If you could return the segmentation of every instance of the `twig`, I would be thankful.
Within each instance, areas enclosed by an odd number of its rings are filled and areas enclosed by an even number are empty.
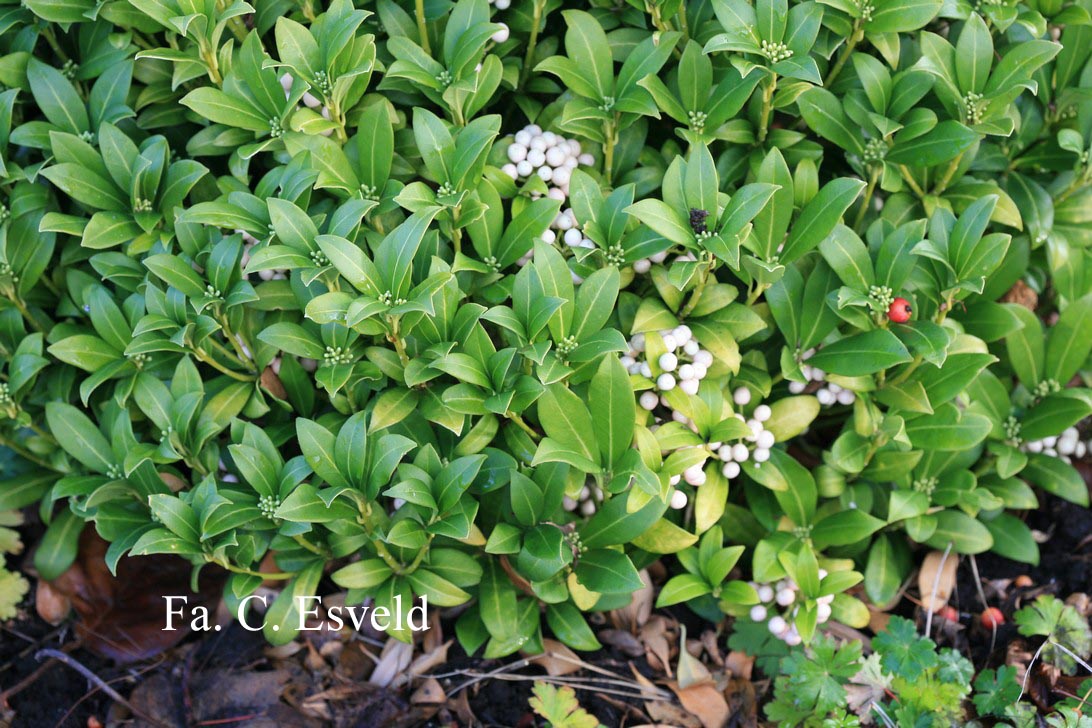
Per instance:
[[[35,655],[35,659],[41,661],[48,658],[55,659],[78,672],[95,685],[114,701],[126,707],[130,712],[148,722],[161,728],[171,728],[156,718],[145,713],[131,704],[127,699],[122,696],[107,683],[78,661],[67,654],[58,650],[48,648],[38,651]]]
[[[545,675],[524,675],[503,674],[495,676],[497,680],[514,681],[530,681],[564,685],[577,690],[591,691],[635,699],[667,701],[671,699],[665,694],[621,690],[583,683],[580,678],[574,678]],[[594,680],[594,678],[585,678],[585,680]]]
[[[499,667],[488,673],[463,673],[466,674],[474,674],[474,677],[448,692],[448,696],[451,697],[465,689],[477,683],[495,676],[523,668],[531,664],[531,660],[525,658],[521,660]]]
[[[1044,648],[1049,642],[1045,641],[1036,651],[1027,666],[1021,688],[1021,692],[1014,704],[1019,703],[1023,696],[1026,690],[1028,678],[1035,662]]]
[[[976,590],[984,609],[988,609],[989,605],[981,585],[981,580],[974,555],[970,555],[970,561],[975,582]],[[992,653],[996,645],[997,631],[997,625],[994,621],[991,625],[991,643],[989,652]]]

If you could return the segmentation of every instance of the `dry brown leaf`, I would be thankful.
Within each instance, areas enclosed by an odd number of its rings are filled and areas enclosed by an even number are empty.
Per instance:
[[[61,623],[68,615],[71,610],[71,601],[62,593],[45,580],[38,580],[35,599],[35,607],[39,616],[48,623],[55,626]]]
[[[583,661],[569,648],[562,643],[552,639],[544,638],[543,642],[544,652],[540,655],[531,657],[530,662],[543,668],[551,676],[558,677],[580,671]]]
[[[739,728],[758,728],[758,700],[754,684],[750,680],[734,679],[729,680],[724,692],[729,704],[729,713],[732,718],[733,726],[739,726]]]
[[[110,573],[104,560],[108,545],[90,525],[81,531],[77,558],[71,567],[51,583],[52,588],[70,601],[78,616],[76,631],[84,646],[99,654],[124,663],[147,659],[178,643],[190,633],[191,625],[190,616],[196,606],[204,606],[211,615],[215,613],[227,572],[212,567],[203,569],[200,576],[200,594],[194,594],[189,588],[192,565],[181,558],[163,555],[121,558],[117,566],[117,577]],[[187,596],[186,619],[174,618],[174,631],[164,631],[164,594]]]
[[[444,635],[440,619],[440,610],[431,610],[429,613],[429,622],[428,629],[423,634],[421,648],[423,652],[430,653],[445,642]]]
[[[452,642],[450,640],[437,646],[413,660],[407,671],[408,675],[413,676],[418,676],[426,674],[447,661],[447,652]]]
[[[185,480],[174,474],[161,471],[160,476],[164,483],[169,487],[172,492],[178,492],[187,488],[189,485]]]
[[[675,728],[702,728],[702,721],[679,705],[664,701],[646,701],[644,705],[646,713],[654,720],[658,721],[656,725],[666,725]]]
[[[263,371],[260,378],[261,385],[265,390],[278,399],[283,401],[287,400],[287,393],[279,377],[272,367],[267,366]]]
[[[725,660],[724,665],[731,675],[742,680],[748,681],[752,679],[753,669],[755,658],[740,651],[731,651]]]
[[[713,682],[711,673],[689,649],[689,642],[686,637],[686,627],[681,626],[680,644],[687,649],[680,649],[676,673],[678,678],[678,684],[681,689],[686,689],[700,684]],[[696,643],[698,650],[700,656],[700,643]]]
[[[469,691],[463,690],[458,693],[457,696],[449,700],[447,704],[448,709],[453,711],[460,720],[462,725],[476,725],[478,721],[469,705]]]
[[[704,630],[701,637],[701,642],[702,646],[712,662],[719,667],[724,667],[724,659],[720,653],[716,631],[710,630]]]
[[[376,667],[369,679],[370,683],[383,687],[390,686],[400,674],[404,672],[411,663],[413,652],[413,645],[389,638],[385,644]]]
[[[726,725],[729,715],[728,703],[722,693],[711,683],[700,683],[684,689],[674,684],[670,686],[677,696],[685,709],[701,721],[703,728],[722,728]]]
[[[358,645],[350,644],[348,648],[342,650],[337,663],[336,674],[352,682],[363,680],[373,672],[375,663],[360,649]]]
[[[666,619],[659,615],[650,618],[641,629],[640,640],[644,645],[649,662],[669,677],[673,677],[670,658],[671,650],[667,632],[669,625]]]
[[[642,656],[645,652],[645,648],[638,639],[628,632],[617,629],[606,629],[600,631],[597,635],[600,641],[604,644],[614,647],[623,653],[630,657]]]
[[[955,586],[959,557],[952,553],[946,554],[940,551],[932,551],[925,558],[918,574],[918,586],[921,597],[923,609],[935,613],[946,605]]]
[[[1073,607],[1083,616],[1087,618],[1092,615],[1092,598],[1087,594],[1080,592],[1075,592],[1065,599],[1065,603]]]
[[[869,608],[869,629],[874,633],[878,633],[886,630],[888,624],[891,618],[889,613]]]
[[[436,679],[430,677],[423,682],[411,696],[410,702],[416,704],[440,704],[446,701],[447,697],[445,691]]]
[[[1015,303],[1035,312],[1038,302],[1038,296],[1033,289],[1021,280],[1017,280],[1009,291],[1005,293],[1001,300],[1007,303]]]
[[[653,606],[654,594],[651,578],[647,570],[640,570],[639,575],[643,584],[642,588],[633,593],[630,603],[624,607],[611,612],[611,621],[616,627],[634,632],[647,622],[651,615]]]

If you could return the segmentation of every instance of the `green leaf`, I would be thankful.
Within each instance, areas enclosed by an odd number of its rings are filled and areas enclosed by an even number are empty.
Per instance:
[[[868,375],[911,360],[910,354],[900,340],[888,330],[878,329],[844,338],[822,348],[808,360],[808,364],[829,373],[846,376],[861,376]]]
[[[596,413],[592,421],[593,431],[600,450],[601,462],[608,469],[629,450],[632,443],[636,410],[634,396],[627,371],[615,356],[605,356],[591,383],[589,391],[589,408]]]
[[[664,202],[654,199],[641,200],[626,208],[626,212],[634,216],[644,224],[673,243],[689,246],[693,246],[695,238],[694,233],[680,211],[673,210]]]
[[[982,523],[960,511],[952,510],[944,510],[935,514],[937,525],[933,535],[925,541],[926,545],[936,549],[945,549],[950,543],[957,554],[977,554],[989,550],[994,544],[993,538],[990,532]]]
[[[1020,475],[1027,482],[1063,499],[1087,508],[1089,504],[1089,496],[1088,489],[1079,473],[1070,465],[1056,458],[1041,454],[1030,454],[1026,465]]]
[[[41,578],[49,580],[56,579],[72,565],[77,555],[79,538],[84,526],[84,520],[66,508],[54,516],[40,542],[34,556],[34,566]]]
[[[46,405],[46,418],[50,431],[64,450],[83,465],[96,472],[105,474],[115,467],[115,457],[109,443],[89,418],[72,405],[60,402],[51,402]]]
[[[949,120],[940,122],[931,130],[921,135],[905,141],[897,134],[895,138],[895,144],[884,157],[887,162],[918,167],[934,166],[950,161],[971,147],[980,138],[976,132],[956,121]]]
[[[664,585],[656,601],[656,607],[661,608],[692,600],[712,592],[711,586],[700,576],[692,574],[683,574],[672,577]]]
[[[799,258],[816,247],[831,234],[845,212],[865,187],[865,183],[859,180],[848,178],[838,178],[826,184],[810,202],[804,207],[789,233],[780,257],[782,263],[787,264]]]
[[[556,637],[569,647],[579,650],[590,651],[601,649],[601,645],[577,607],[568,601],[557,604],[547,604],[546,609],[546,617],[547,623]]]
[[[1092,329],[1092,294],[1088,294],[1076,301],[1071,302],[1061,313],[1052,330],[1046,346],[1044,368],[1045,376],[1064,386],[1068,383],[1087,360],[1092,348],[1092,338],[1089,334]],[[1027,335],[1035,335],[1033,330]]]
[[[578,73],[588,80],[597,92],[597,101],[603,101],[614,93],[614,81],[613,62],[607,37],[597,19],[591,14],[581,10],[567,10],[562,13],[566,21],[565,48],[569,59],[573,62]]]
[[[49,121],[64,131],[77,135],[89,130],[89,121],[85,105],[75,88],[60,72],[32,57],[28,63],[26,69],[27,80],[39,108]]]
[[[643,583],[631,560],[623,553],[608,549],[590,549],[581,555],[575,569],[575,573],[579,582],[589,590],[599,593],[631,593],[643,587]]]
[[[990,31],[982,17],[976,13],[972,13],[964,23],[956,45],[956,72],[960,90],[964,93],[983,93],[993,61],[994,52],[993,41]]]
[[[993,551],[1007,558],[1017,561],[1034,565],[1038,565],[1040,560],[1039,548],[1032,535],[1030,528],[1020,519],[1010,513],[1000,513],[994,518],[983,522],[993,537]]]
[[[258,339],[282,351],[296,356],[319,360],[323,359],[325,348],[317,336],[298,324],[284,321],[272,325],[262,330],[258,335]]]
[[[94,372],[122,358],[122,353],[117,349],[96,336],[79,334],[62,339],[48,348],[49,353],[61,361],[89,372]]]
[[[197,298],[205,295],[205,284],[201,277],[188,265],[176,256],[169,254],[159,254],[150,256],[143,261],[145,266],[155,275],[169,285],[175,288],[190,298]]]
[[[818,87],[811,87],[796,99],[801,114],[811,129],[824,138],[832,142],[847,152],[861,153],[860,132],[846,116],[843,110],[842,104],[836,96],[828,90]],[[859,54],[853,56],[856,60]]]
[[[591,414],[581,399],[563,384],[557,383],[548,386],[537,401],[538,417],[547,435],[561,445],[593,463],[599,462],[598,452],[600,447],[597,442],[596,435],[597,428],[593,424]]]
[[[872,516],[859,509],[851,509],[832,514],[820,520],[814,525],[811,536],[816,549],[825,549],[830,546],[840,546],[853,544],[866,541],[870,536],[886,524],[882,521]]]
[[[961,412],[955,405],[948,403],[935,408],[935,412],[930,415],[920,416],[906,422],[906,433],[915,448],[924,450],[951,451],[960,451],[969,449],[982,442],[991,430],[992,424],[987,417],[969,412]]]
[[[1009,309],[1022,323],[1021,328],[1006,337],[1005,342],[1010,364],[1022,383],[1031,389],[1045,377],[1045,357],[1044,334],[1042,324],[1033,312],[1020,305],[1009,303]],[[1069,358],[1059,356],[1058,361]]]

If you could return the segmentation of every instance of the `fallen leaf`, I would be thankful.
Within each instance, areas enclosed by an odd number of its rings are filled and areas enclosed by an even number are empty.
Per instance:
[[[406,672],[410,676],[418,676],[423,675],[429,672],[447,662],[447,653],[452,641],[450,640],[437,646],[413,660]]]
[[[544,650],[542,654],[530,657],[530,662],[543,668],[550,675],[556,677],[581,671],[583,662],[572,650],[562,643],[552,639],[544,638],[543,643]]]
[[[61,623],[69,614],[72,608],[71,600],[49,582],[44,580],[39,580],[36,587],[35,604],[36,613],[46,622],[55,626]]]
[[[752,678],[753,669],[755,658],[740,651],[730,651],[724,662],[724,667],[730,672],[732,676],[749,682]]]
[[[701,637],[701,645],[713,663],[719,667],[724,667],[724,659],[721,655],[719,650],[717,634],[712,630],[704,630]]]
[[[918,574],[918,585],[923,609],[934,613],[946,605],[955,586],[959,557],[955,554],[938,551],[932,551],[924,559]]]
[[[728,704],[721,692],[709,681],[686,688],[682,688],[673,683],[670,686],[686,710],[698,718],[704,728],[722,728],[726,725],[729,715]]]
[[[418,689],[411,695],[410,702],[414,704],[440,704],[446,701],[447,697],[445,692],[439,682],[434,678],[431,677],[426,679]]]
[[[198,606],[208,609],[210,629],[226,575],[224,571],[214,567],[203,568],[200,577],[200,594],[190,591],[191,564],[180,558],[167,555],[122,558],[118,564],[116,577],[110,573],[104,560],[108,545],[98,534],[92,525],[81,532],[77,558],[73,565],[50,584],[57,593],[70,601],[78,616],[75,629],[84,646],[97,653],[123,663],[147,659],[180,642],[191,630],[190,617],[174,620],[174,631],[164,630],[166,610],[163,595],[176,595],[188,598],[185,608],[187,616]]]
[[[643,583],[643,587],[634,592],[629,603],[624,607],[611,612],[611,621],[618,628],[635,632],[648,621],[652,613],[654,594],[651,578],[647,570],[643,570],[638,573]]]
[[[688,648],[685,626],[681,626],[679,658],[676,673],[679,687],[684,690],[703,683],[712,683],[712,677],[709,671]],[[700,652],[700,643],[697,644]]]
[[[617,629],[606,629],[601,631],[596,635],[603,644],[614,647],[629,657],[637,657],[645,654],[645,648],[637,638],[628,632]]]
[[[389,686],[410,665],[413,653],[413,645],[389,638],[385,644],[376,667],[369,679],[370,683],[383,687]]]
[[[659,615],[655,615],[641,628],[640,637],[641,641],[644,645],[649,662],[663,672],[669,677],[673,677],[670,662],[670,643],[667,636],[668,621]]]

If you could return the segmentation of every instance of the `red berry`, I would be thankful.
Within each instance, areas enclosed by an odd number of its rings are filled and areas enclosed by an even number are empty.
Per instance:
[[[987,629],[996,629],[1005,623],[1005,619],[1001,611],[995,607],[989,607],[981,613],[980,618],[982,625]]]
[[[952,622],[959,622],[959,615],[957,610],[950,606],[945,606],[935,613],[942,619]]]
[[[898,297],[893,300],[887,312],[888,319],[896,323],[905,323],[911,318],[912,308],[910,303],[906,298]]]

